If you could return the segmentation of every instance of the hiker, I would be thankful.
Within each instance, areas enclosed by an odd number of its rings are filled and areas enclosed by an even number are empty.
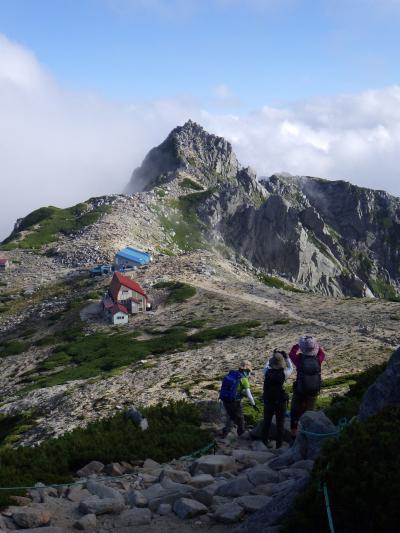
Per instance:
[[[237,432],[238,436],[242,435],[245,431],[244,426],[244,418],[242,408],[241,400],[245,395],[249,399],[250,403],[255,410],[259,411],[251,392],[250,388],[249,377],[253,367],[249,361],[245,360],[240,363],[238,370],[231,370],[223,379],[219,396],[223,403],[227,416],[227,422],[222,434],[224,438],[230,431],[233,424],[237,426]]]
[[[291,361],[285,351],[275,349],[272,354],[264,369],[264,389],[263,393],[264,407],[264,419],[262,436],[262,440],[267,447],[272,447],[268,439],[273,416],[275,415],[276,423],[276,449],[280,448],[283,442],[284,420],[288,402],[288,396],[284,388],[284,384],[286,380],[293,372],[293,366]]]
[[[289,353],[290,358],[297,370],[297,375],[293,387],[293,394],[290,413],[290,426],[293,439],[295,438],[297,432],[298,422],[304,412],[310,410],[314,410],[317,397],[320,391],[321,385],[321,365],[325,358],[325,354],[315,338],[308,335],[300,337],[299,342],[292,347]]]

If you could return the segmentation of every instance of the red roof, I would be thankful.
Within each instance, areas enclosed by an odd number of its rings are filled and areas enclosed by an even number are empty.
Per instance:
[[[143,288],[139,284],[127,277],[117,272],[115,272],[111,282],[110,289],[110,293],[114,301],[117,301],[119,291],[122,286],[126,287],[146,297],[147,298],[146,294]]]
[[[0,265],[5,265],[8,261],[8,259],[0,258]]]
[[[119,303],[115,303],[117,304],[114,304],[111,310],[112,315],[114,315],[119,312],[121,312],[125,314],[129,314],[127,309],[126,308],[126,307]]]

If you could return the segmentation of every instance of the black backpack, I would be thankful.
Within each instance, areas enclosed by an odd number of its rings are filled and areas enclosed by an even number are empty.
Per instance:
[[[274,403],[286,401],[288,397],[283,387],[285,380],[285,375],[283,369],[268,369],[265,375],[263,393],[263,398],[266,403]]]
[[[315,396],[319,394],[321,387],[321,366],[319,361],[316,356],[300,354],[300,362],[297,373],[297,377],[295,385],[295,389],[299,394],[311,396]]]

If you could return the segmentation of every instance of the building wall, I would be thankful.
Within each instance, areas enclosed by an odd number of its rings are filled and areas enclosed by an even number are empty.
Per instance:
[[[126,287],[122,286],[118,294],[118,302],[123,302],[121,303],[127,302],[130,298],[134,298],[139,300],[143,303],[141,304],[144,310],[146,304],[145,297],[142,295],[133,290]]]
[[[120,324],[127,324],[128,322],[128,315],[124,313],[120,312],[117,313],[112,316],[113,320],[113,324],[117,325]]]

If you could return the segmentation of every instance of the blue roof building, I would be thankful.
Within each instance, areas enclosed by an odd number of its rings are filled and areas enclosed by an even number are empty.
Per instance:
[[[123,267],[128,268],[141,266],[149,263],[152,259],[152,257],[149,253],[138,250],[132,247],[126,247],[116,253],[114,262],[117,267]]]

